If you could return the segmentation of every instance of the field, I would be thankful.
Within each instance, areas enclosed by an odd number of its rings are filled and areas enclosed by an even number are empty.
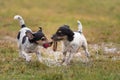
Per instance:
[[[51,1],[45,0],[11,0],[0,0],[0,80],[120,80],[120,0],[67,0],[49,0]],[[38,62],[35,55],[30,63],[24,62],[26,61],[18,57],[18,49],[16,41],[16,37],[20,27],[17,21],[16,21],[12,18],[17,14],[21,15],[24,19],[27,26],[31,28],[33,31],[37,31],[39,26],[42,26],[44,32],[50,41],[50,39],[51,35],[55,33],[56,29],[60,26],[64,24],[68,24],[72,30],[76,31],[77,29],[77,20],[80,20],[82,22],[84,35],[86,36],[89,46],[89,50],[91,54],[91,58],[86,63],[86,59],[84,56],[84,51],[82,55],[83,56],[77,56],[77,60],[75,57],[73,60],[70,66],[49,66],[43,63]],[[48,58],[49,53],[42,51],[42,53],[43,57],[47,57]]]

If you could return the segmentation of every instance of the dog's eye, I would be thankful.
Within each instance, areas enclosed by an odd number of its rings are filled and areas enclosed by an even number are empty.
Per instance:
[[[58,31],[58,33],[61,33],[63,31]]]
[[[43,41],[47,39],[44,37],[41,38],[42,42]]]
[[[62,32],[60,35],[59,33],[59,36],[63,36]]]
[[[63,36],[64,34],[63,35],[62,31],[58,31],[57,34],[59,36]]]
[[[56,34],[59,36],[63,36],[65,34],[61,33]]]

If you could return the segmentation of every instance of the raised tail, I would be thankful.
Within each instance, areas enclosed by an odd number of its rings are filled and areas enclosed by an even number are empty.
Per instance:
[[[79,20],[77,21],[78,25],[78,30],[81,34],[82,32],[82,25],[80,21]]]
[[[23,19],[20,15],[15,15],[14,18],[14,20],[18,20],[20,24],[21,28],[26,27],[25,24],[24,20]]]

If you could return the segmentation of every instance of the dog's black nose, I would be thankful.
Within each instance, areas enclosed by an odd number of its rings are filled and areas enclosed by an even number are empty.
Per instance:
[[[53,36],[50,38],[53,39]]]
[[[54,39],[55,35],[55,34],[50,38],[53,39]]]
[[[54,42],[49,42],[50,45],[54,44],[52,43]]]

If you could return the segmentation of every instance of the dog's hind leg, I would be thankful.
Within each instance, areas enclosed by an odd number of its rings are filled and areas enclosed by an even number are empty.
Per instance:
[[[88,49],[87,43],[85,42],[82,46],[85,52],[85,54],[87,57],[91,57],[90,56]]]

